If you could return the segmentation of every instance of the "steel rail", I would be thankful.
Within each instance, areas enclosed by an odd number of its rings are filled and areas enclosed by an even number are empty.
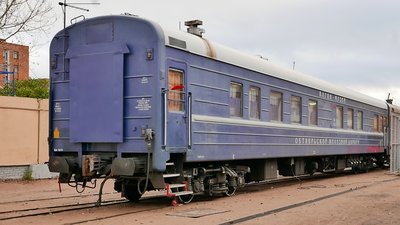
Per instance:
[[[304,201],[281,207],[254,214],[242,217],[226,222],[219,224],[222,225],[228,225],[241,223],[253,220],[262,217],[281,212],[306,205],[307,205],[327,199],[333,198],[342,195],[352,192],[360,190],[374,186],[378,184],[385,183],[393,181],[400,179],[400,177],[395,177],[397,178],[385,180],[372,183],[372,184],[354,187],[346,190],[327,195],[323,196],[317,198]]]
[[[46,198],[28,199],[23,200],[11,201],[0,202],[0,205],[6,204],[19,203],[24,203],[28,201],[31,202],[37,201],[54,200],[59,199],[76,198],[87,197],[94,196],[98,196],[98,193],[94,193],[92,194],[73,195],[65,196],[56,197]],[[103,195],[117,194],[117,192],[111,192],[109,193],[104,193]]]
[[[12,210],[4,212],[1,212],[1,214],[10,214],[17,213],[34,211],[33,213],[26,214],[22,215],[16,215],[0,218],[0,221],[14,219],[22,218],[27,217],[31,217],[43,215],[53,214],[71,211],[78,210],[94,208],[96,208],[95,203],[96,202],[92,202],[88,203],[78,204],[60,205],[56,206],[41,207],[28,209],[16,210]],[[123,203],[127,203],[130,201],[124,200],[112,200],[114,201],[109,201],[103,205],[106,206],[115,205]],[[40,212],[34,212],[38,210]],[[57,210],[52,210],[54,209],[59,209]]]

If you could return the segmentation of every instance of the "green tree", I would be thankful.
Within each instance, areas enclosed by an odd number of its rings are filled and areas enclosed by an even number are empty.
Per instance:
[[[44,99],[48,98],[49,94],[49,80],[47,79],[31,79],[27,80],[20,80],[15,82],[15,95],[19,97],[23,97],[36,98]],[[4,88],[0,89],[0,95],[5,96],[11,96],[12,94],[12,83],[8,84],[10,85],[4,87]]]

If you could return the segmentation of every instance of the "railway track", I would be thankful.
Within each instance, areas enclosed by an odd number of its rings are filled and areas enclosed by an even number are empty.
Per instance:
[[[73,211],[85,209],[95,208],[95,202],[87,202],[89,203],[67,204],[51,206],[39,207],[22,209],[3,211],[0,212],[0,221],[27,217],[31,217],[43,215],[54,214],[71,211]],[[103,201],[103,206],[108,206],[125,203],[129,203],[128,202],[127,200],[113,200],[109,201]]]
[[[346,170],[341,172],[335,173],[316,173],[312,176],[308,175],[304,175],[288,177],[281,177],[276,179],[264,181],[254,182],[246,184],[244,188],[239,189],[239,193],[241,191],[246,191],[246,187],[252,187],[274,185],[282,185],[282,186],[291,184],[294,182],[298,182],[299,184],[299,189],[303,183],[303,181],[311,181],[320,179],[338,177],[343,176],[354,175],[358,174],[350,170]],[[379,168],[375,168],[374,170],[380,170]],[[363,173],[365,172],[360,172]]]
[[[331,194],[314,199],[289,205],[252,215],[245,216],[228,222],[222,225],[236,224],[252,220],[261,217],[281,212],[305,205],[342,195],[354,191],[356,191],[382,183],[396,180],[400,178],[395,178],[367,185],[363,184],[355,188],[353,188],[343,191]],[[293,182],[298,182],[301,189],[301,183],[316,180],[326,178],[342,176],[346,176],[353,173],[349,171],[337,174],[317,174],[313,176],[301,176],[297,177],[281,178],[269,181],[257,182],[251,183],[245,186],[248,188],[243,188],[239,190],[239,194],[241,191],[246,192],[249,188],[256,187],[260,187],[271,185],[275,185],[275,187],[279,187],[293,184]],[[100,221],[122,216],[133,214],[140,212],[151,211],[156,209],[143,210],[125,213],[115,214],[110,216],[102,217],[97,217],[94,219],[90,219],[72,223],[68,223],[68,225],[72,225],[89,222]],[[201,201],[209,197],[203,196],[205,197],[200,196],[197,200]],[[161,207],[159,209],[166,208],[168,207]]]
[[[373,184],[359,186],[355,187],[342,191],[323,196],[317,198],[304,201],[292,204],[277,208],[268,210],[266,211],[253,214],[244,216],[227,222],[222,223],[219,225],[226,225],[237,224],[250,221],[256,219],[270,215],[271,215],[282,212],[299,207],[312,204],[317,202],[336,197],[352,192],[358,191],[383,183],[395,181],[400,179],[400,177],[396,177],[396,178],[384,180],[382,181],[371,183]]]
[[[34,207],[4,211],[0,211],[0,221],[3,221],[22,218],[61,213],[65,212],[96,208],[95,201],[91,202],[81,203],[54,205],[51,204],[47,206],[39,207]],[[301,185],[303,181],[307,181],[344,175],[348,175],[350,173],[344,173],[340,174],[317,174],[313,176],[303,176],[284,178],[279,178],[274,180],[250,183],[244,188],[239,189],[237,193],[249,191],[253,187],[259,187],[271,185],[276,185],[281,186],[293,184],[293,182],[297,182]],[[114,214],[103,217],[98,217],[68,224],[76,224],[94,221],[99,221],[111,218],[132,214],[154,210],[169,207],[164,204],[160,203],[161,207],[155,207],[147,208],[147,206],[141,207],[132,211]],[[2,205],[6,204],[44,201],[50,201],[59,199],[63,199],[85,197],[94,197],[98,194],[87,194],[83,196],[79,195],[33,199],[24,201],[0,202]],[[115,199],[102,202],[102,207],[125,204],[128,204],[128,201],[123,199]],[[308,202],[300,204],[295,204],[292,206],[288,206],[281,209],[272,210],[271,212],[263,212],[262,215],[266,215],[286,210],[306,204],[309,204],[313,202]],[[165,198],[161,191],[159,195],[147,196],[142,197],[140,201],[141,202],[152,199],[160,199]],[[261,217],[261,215],[253,215],[253,216],[245,219]],[[105,194],[110,195],[114,194],[113,192]],[[202,197],[198,196],[198,198],[201,202]],[[237,222],[233,220],[233,223],[226,223],[229,224],[233,224]],[[318,199],[317,201],[323,199]]]
[[[88,194],[72,195],[56,197],[43,198],[31,199],[20,200],[12,201],[8,201],[0,202],[0,205],[15,203],[24,203],[28,201],[30,202],[41,201],[52,200],[63,199],[76,198],[89,197],[94,196],[98,196],[98,193],[91,193],[93,194]],[[102,194],[104,195],[107,195],[118,194],[117,192],[111,192],[107,193]]]
[[[347,173],[342,173],[328,174],[318,173],[311,176],[309,175],[305,175],[289,177],[283,177],[271,180],[256,182],[249,183],[245,185],[245,187],[260,186],[264,185],[279,184],[283,184],[285,183],[290,184],[293,182],[300,182],[318,179],[327,178],[337,176],[345,175],[349,175],[348,171]]]
[[[3,211],[0,211],[0,221],[5,221],[15,219],[20,219],[28,217],[32,217],[46,215],[63,213],[64,212],[75,211],[98,208],[95,201],[80,203],[66,204],[54,205],[50,202],[47,206],[39,207],[32,207],[20,209],[15,209]],[[76,198],[82,197],[82,195],[75,195],[71,196],[67,196],[46,198],[33,199],[22,201],[17,201],[1,202],[0,204],[27,203],[41,201],[49,201],[61,199]],[[114,199],[112,200],[102,201],[101,207],[107,207],[116,205],[129,204],[130,202],[125,199]],[[103,218],[104,219],[125,215],[142,212],[143,211],[148,211],[151,209],[139,209],[141,210],[134,211],[108,216]],[[145,196],[141,198],[141,202],[142,201],[150,200],[165,197],[165,195],[156,195],[154,196]],[[88,194],[83,197],[95,197],[97,198],[98,194]],[[105,193],[109,195],[115,194],[113,192],[111,193]],[[151,210],[162,208],[163,207],[157,207]],[[94,220],[101,220],[102,218],[98,218]]]

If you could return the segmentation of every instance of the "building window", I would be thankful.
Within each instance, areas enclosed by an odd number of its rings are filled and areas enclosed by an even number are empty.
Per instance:
[[[14,55],[13,53],[14,59],[18,59],[19,58],[19,54],[18,51],[14,51]]]
[[[291,99],[291,122],[294,123],[301,123],[301,119],[302,115],[301,110],[301,97],[297,96],[292,96]]]
[[[282,93],[273,91],[271,91],[270,96],[270,110],[271,120],[274,121],[282,121]]]
[[[16,64],[13,68],[14,77],[15,76],[19,75],[18,74],[18,67]]]
[[[8,70],[9,66],[8,64],[3,64],[3,67],[2,68],[4,72],[9,72],[9,68]]]
[[[374,115],[373,122],[373,130],[374,132],[378,132],[378,126],[379,116],[378,115]]]
[[[318,125],[317,116],[318,116],[317,114],[318,106],[317,101],[313,100],[309,100],[308,103],[308,121],[309,125]]]
[[[339,106],[336,106],[336,128],[343,128],[343,107]]]
[[[11,78],[11,79],[16,80],[18,80],[18,67],[16,64],[13,68],[13,74],[10,74]]]
[[[9,50],[5,50],[3,51],[3,55],[5,62],[5,64],[10,64],[10,59]]]
[[[354,129],[354,125],[353,121],[354,113],[353,109],[348,109],[347,112],[347,128],[350,129]]]
[[[254,87],[250,87],[249,92],[249,114],[251,115],[249,115],[251,119],[260,119],[260,88]]]
[[[362,111],[358,111],[357,114],[357,129],[359,130],[363,130],[363,113]]]
[[[230,85],[230,100],[229,104],[230,108],[230,116],[241,117],[242,117],[242,85],[237,83],[233,83],[233,81]]]
[[[183,71],[181,71],[173,69],[169,69],[168,76],[168,107],[169,111],[183,111],[184,109],[184,93],[183,89],[184,85],[184,76]]]
[[[11,72],[10,64],[9,63],[5,63],[1,69],[0,67],[0,71],[2,69],[3,72]],[[9,80],[10,75],[9,73],[5,73],[4,76],[4,82],[7,83],[8,83],[10,79]]]

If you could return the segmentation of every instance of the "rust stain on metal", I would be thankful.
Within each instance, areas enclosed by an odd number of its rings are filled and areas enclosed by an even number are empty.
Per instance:
[[[216,58],[216,54],[215,50],[211,44],[207,39],[203,38],[202,39],[204,42],[206,46],[207,50],[207,56],[211,57],[212,58]]]

